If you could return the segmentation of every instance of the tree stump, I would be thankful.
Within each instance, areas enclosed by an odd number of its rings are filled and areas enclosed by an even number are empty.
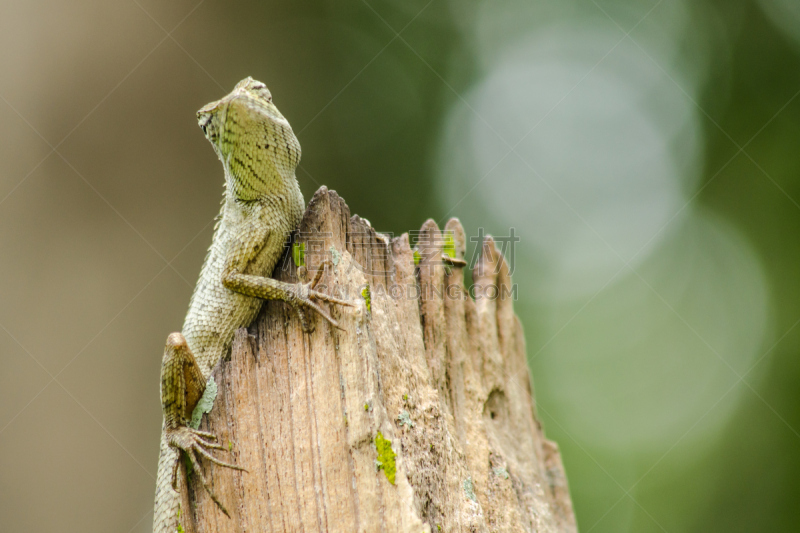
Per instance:
[[[310,201],[299,230],[273,277],[287,281],[298,281],[296,262],[305,263],[304,280],[325,267],[319,289],[354,303],[355,307],[327,306],[342,328],[336,329],[314,313],[307,313],[316,330],[305,335],[294,312],[284,302],[267,302],[254,324],[237,332],[230,356],[213,370],[219,396],[200,428],[215,432],[229,451],[216,454],[248,469],[243,473],[202,462],[208,479],[232,516],[225,516],[202,488],[196,476],[180,476],[182,527],[188,532],[439,532],[476,531],[576,532],[576,527],[566,479],[556,443],[546,440],[536,419],[522,328],[513,310],[508,266],[490,236],[484,240],[481,257],[473,271],[475,299],[465,289],[462,266],[465,250],[464,230],[456,218],[449,221],[442,233],[432,219],[424,223],[413,251],[407,234],[391,239],[374,231],[366,220],[350,215],[348,205],[334,192],[322,187]]]

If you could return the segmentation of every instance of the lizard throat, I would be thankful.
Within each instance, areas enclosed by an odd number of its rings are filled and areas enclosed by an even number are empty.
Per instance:
[[[259,172],[245,165],[233,163],[225,163],[225,178],[227,195],[238,201],[251,201],[259,199],[271,194],[280,193],[287,189],[291,184],[273,168],[266,168]],[[295,180],[293,175],[290,180]]]

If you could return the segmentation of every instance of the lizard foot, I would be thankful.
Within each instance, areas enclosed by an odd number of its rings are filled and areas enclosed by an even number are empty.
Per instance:
[[[294,285],[293,297],[289,303],[290,303],[297,313],[300,319],[303,330],[307,333],[311,332],[313,329],[309,324],[306,317],[304,307],[310,308],[314,310],[330,323],[335,328],[341,329],[338,324],[315,300],[351,307],[353,307],[352,303],[330,296],[315,289],[324,272],[325,266],[334,265],[330,259],[323,261],[317,270],[314,278],[311,282],[305,283],[298,283]]]
[[[188,457],[204,488],[226,516],[231,516],[208,484],[198,462],[198,455],[203,457],[220,466],[242,471],[247,471],[242,467],[218,460],[209,453],[208,449],[225,449],[222,445],[216,443],[217,437],[212,433],[196,430],[186,426],[182,426],[167,430],[168,441],[171,446],[181,451]],[[176,459],[172,472],[172,484],[173,490],[177,490],[177,474],[179,461]]]

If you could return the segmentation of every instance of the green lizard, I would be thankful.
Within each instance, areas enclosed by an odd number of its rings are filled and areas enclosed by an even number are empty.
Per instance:
[[[268,278],[282,254],[288,236],[299,224],[306,205],[294,173],[301,155],[300,145],[289,124],[272,102],[272,96],[265,85],[248,77],[240,82],[229,95],[202,108],[197,114],[199,124],[223,164],[225,179],[225,190],[222,208],[210,248],[193,294],[182,332],[169,335],[162,362],[161,392],[164,417],[157,480],[153,528],[155,533],[174,533],[179,527],[179,495],[176,491],[179,456],[183,453],[188,457],[201,483],[224,513],[229,514],[207,482],[197,460],[202,457],[220,466],[243,470],[238,466],[215,459],[210,450],[224,450],[213,434],[193,429],[189,422],[214,367],[228,352],[236,329],[251,324],[265,299],[283,300],[295,309],[306,332],[311,330],[305,311],[312,308],[336,328],[338,323],[316,302],[321,301],[344,305],[352,304],[314,290],[322,272],[322,266],[312,282],[291,284]]]

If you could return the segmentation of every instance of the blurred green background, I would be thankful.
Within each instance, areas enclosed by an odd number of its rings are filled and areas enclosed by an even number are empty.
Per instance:
[[[165,336],[180,327],[208,244],[222,188],[222,169],[196,124],[194,112],[248,75],[265,82],[301,141],[304,156],[297,175],[307,199],[321,183],[337,191],[379,230],[397,233],[418,229],[426,218],[460,217],[469,234],[518,235],[513,264],[541,421],[561,447],[581,532],[708,532],[797,531],[800,520],[800,280],[797,268],[800,252],[800,4],[795,0],[460,0],[237,2],[211,0],[33,1],[0,4],[0,273],[0,521],[3,531],[149,531],[160,426],[159,367]]]

